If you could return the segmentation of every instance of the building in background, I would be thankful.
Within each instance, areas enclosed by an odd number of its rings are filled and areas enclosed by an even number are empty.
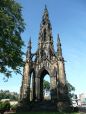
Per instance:
[[[79,101],[81,106],[86,107],[86,93],[81,93],[79,96]]]

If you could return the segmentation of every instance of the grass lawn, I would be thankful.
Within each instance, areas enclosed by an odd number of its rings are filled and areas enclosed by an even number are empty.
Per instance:
[[[79,113],[65,113],[53,112],[24,112],[22,113],[13,113],[16,114],[81,114]]]

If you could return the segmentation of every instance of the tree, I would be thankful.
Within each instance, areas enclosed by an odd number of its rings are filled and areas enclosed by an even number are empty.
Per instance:
[[[68,82],[67,81],[67,85],[69,93],[70,98],[72,98],[74,95],[75,94],[70,92],[75,91],[75,87]]]
[[[67,83],[69,93],[72,93],[70,92],[75,91],[75,87],[68,82]]]
[[[25,26],[24,21],[22,17],[22,8],[19,3],[18,3],[14,0],[0,0],[0,72],[5,74],[8,78],[11,74],[12,70],[16,72],[19,72],[20,71],[20,67],[23,66],[24,62],[23,61],[22,55],[24,54],[21,49],[22,49],[22,46],[24,46],[24,43],[21,37],[21,34],[24,30]]]
[[[48,81],[44,80],[43,83],[43,89],[49,90],[50,88],[50,83]]]
[[[74,91],[75,91],[75,87],[68,82],[67,83],[67,84],[69,92]]]
[[[18,100],[19,96],[19,94],[15,92],[11,92],[7,90],[3,91],[4,90],[0,90],[0,100],[3,99]]]

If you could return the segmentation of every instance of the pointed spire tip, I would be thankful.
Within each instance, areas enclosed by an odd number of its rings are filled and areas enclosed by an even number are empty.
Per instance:
[[[60,37],[58,32],[58,34],[57,37],[58,35],[57,39],[60,43]]]
[[[31,38],[30,36],[28,43],[28,48],[31,47]]]
[[[45,3],[45,9],[47,9],[47,5]]]
[[[48,12],[47,5],[45,4],[44,12]]]
[[[57,41],[57,45],[60,46],[61,46],[60,37],[58,32]]]

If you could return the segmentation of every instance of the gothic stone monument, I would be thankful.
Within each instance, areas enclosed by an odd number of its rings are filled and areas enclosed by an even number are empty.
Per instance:
[[[23,72],[23,76],[22,83],[20,91],[20,99],[21,103],[20,104],[25,107],[25,110],[36,110],[38,111],[40,106],[40,110],[45,109],[45,110],[49,110],[49,107],[51,111],[52,107],[53,107],[54,110],[56,107],[57,111],[60,107],[60,109],[65,106],[68,106],[69,102],[68,91],[66,81],[66,76],[65,72],[64,59],[62,55],[62,51],[60,39],[59,35],[58,34],[57,41],[57,52],[55,52],[53,44],[53,40],[51,23],[50,23],[48,11],[46,7],[45,6],[43,17],[42,16],[42,21],[40,25],[40,30],[38,40],[38,48],[36,52],[34,53],[31,52],[31,39],[29,40],[28,47],[26,55],[26,60]],[[50,91],[51,97],[50,101],[44,101],[43,94],[43,82],[44,76],[47,74],[49,74],[50,78]],[[32,78],[32,89],[30,89],[31,81],[31,76]],[[38,109],[37,107],[38,105]],[[33,102],[35,103],[32,103]],[[32,104],[34,105],[31,105]],[[35,107],[37,108],[34,108]]]

